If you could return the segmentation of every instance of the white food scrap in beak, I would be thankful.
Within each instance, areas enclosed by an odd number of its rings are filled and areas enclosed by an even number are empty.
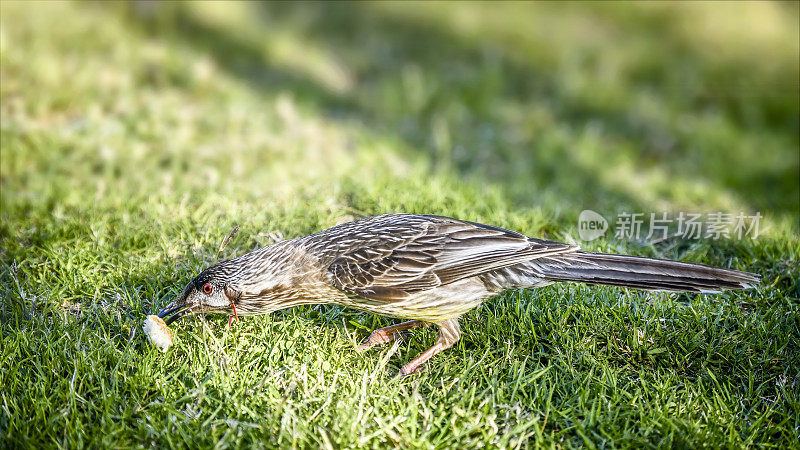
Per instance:
[[[156,315],[148,315],[144,323],[143,328],[150,341],[156,346],[160,348],[166,354],[167,349],[173,344],[173,334],[171,329],[167,325],[164,320]]]

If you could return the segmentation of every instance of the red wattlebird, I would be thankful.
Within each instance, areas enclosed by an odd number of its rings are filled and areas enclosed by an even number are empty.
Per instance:
[[[363,349],[394,340],[398,332],[427,324],[436,325],[440,331],[435,345],[402,367],[401,374],[411,374],[434,355],[452,346],[460,337],[459,317],[485,300],[507,289],[534,288],[560,281],[572,281],[658,291],[715,293],[723,290],[748,288],[759,282],[755,274],[696,264],[641,257],[585,252],[572,245],[528,237],[519,233],[487,225],[432,215],[388,214],[363,219],[337,226],[313,235],[283,241],[209,267],[192,280],[175,300],[158,314],[169,323],[185,315],[201,313],[256,315],[304,304],[337,304],[376,314],[410,320],[374,331],[359,347]]]

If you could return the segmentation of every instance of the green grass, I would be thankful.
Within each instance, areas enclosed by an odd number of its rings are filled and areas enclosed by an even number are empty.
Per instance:
[[[800,267],[798,161],[798,8],[796,3],[670,4],[429,3],[411,6],[393,3],[311,4],[161,4],[152,13],[146,5],[4,1],[0,5],[0,189],[0,333],[0,447],[158,446],[359,447],[800,447]],[[759,272],[764,282],[755,290],[704,296],[654,294],[572,284],[503,294],[462,318],[463,339],[416,376],[396,378],[398,368],[433,343],[434,330],[419,330],[401,344],[358,354],[354,344],[389,320],[336,307],[303,307],[241,321],[229,329],[225,317],[192,318],[174,325],[176,344],[165,356],[148,344],[140,329],[144,316],[166,304],[198,272],[215,261],[219,244],[236,223],[242,228],[223,253],[230,258],[282,238],[301,236],[359,216],[397,211],[435,213],[493,224],[552,239],[578,243],[576,216],[587,207],[611,218],[624,211],[761,212],[763,234],[756,239],[646,242],[615,240],[612,235],[582,245],[589,249],[678,259]]]

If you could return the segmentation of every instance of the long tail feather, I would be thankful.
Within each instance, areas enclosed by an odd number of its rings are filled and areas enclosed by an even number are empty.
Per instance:
[[[649,290],[713,293],[731,289],[747,289],[757,284],[760,278],[755,274],[691,263],[633,256],[597,253],[579,251],[574,253],[553,258],[545,258],[535,261],[538,270],[545,280],[560,281],[574,281],[595,284],[619,286]]]

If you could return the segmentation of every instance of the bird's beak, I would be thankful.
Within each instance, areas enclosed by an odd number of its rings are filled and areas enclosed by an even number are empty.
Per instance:
[[[165,323],[168,325],[185,315],[189,312],[190,305],[186,300],[193,287],[193,283],[190,283],[179,296],[174,299],[171,303],[166,306],[157,314],[160,318],[165,319]]]

